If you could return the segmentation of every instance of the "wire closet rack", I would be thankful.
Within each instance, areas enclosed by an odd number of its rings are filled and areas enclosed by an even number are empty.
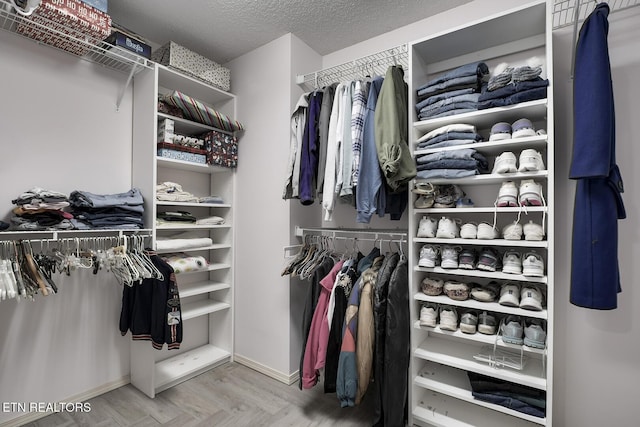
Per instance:
[[[556,29],[565,27],[585,20],[594,9],[599,2],[595,0],[555,0],[553,7],[553,28]],[[640,5],[640,0],[609,0],[608,3],[611,12],[617,12],[635,7]]]
[[[402,66],[406,71],[408,68],[408,44],[403,44],[385,50],[325,69],[302,75],[298,75],[296,79],[297,84],[310,88],[320,88],[331,83],[358,79],[376,75],[384,75],[388,67],[394,65]]]

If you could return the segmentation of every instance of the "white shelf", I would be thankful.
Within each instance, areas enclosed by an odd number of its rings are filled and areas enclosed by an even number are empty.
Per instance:
[[[414,299],[418,301],[432,302],[437,304],[460,307],[481,311],[509,314],[533,318],[547,319],[548,313],[546,309],[540,311],[528,310],[522,309],[518,307],[511,307],[502,305],[497,302],[483,302],[472,299],[461,301],[454,300],[445,295],[430,296],[418,291],[414,296]]]
[[[229,352],[212,345],[208,344],[159,362],[155,366],[155,391],[159,392],[208,370],[215,366],[229,361],[231,356]]]
[[[499,207],[489,206],[487,207],[478,207],[456,208],[433,208],[413,209],[413,214],[460,213],[495,213],[493,212],[502,213],[517,213],[519,212],[525,214],[536,212],[547,212],[548,210],[547,206],[533,207]]]
[[[416,237],[412,239],[416,243],[423,243],[449,245],[475,245],[488,246],[511,247],[536,248],[545,248],[548,246],[547,241],[507,240],[508,239],[469,239],[455,238],[451,239],[441,238],[420,238]]]
[[[430,362],[426,362],[418,376],[413,380],[416,386],[431,390],[443,394],[477,405],[500,412],[535,423],[544,425],[546,419],[537,417],[520,412],[495,404],[475,399],[472,394],[470,383],[466,373],[458,369]]]
[[[207,282],[192,283],[179,286],[179,294],[180,298],[185,298],[189,297],[227,289],[231,288],[230,284],[210,281],[205,281]]]
[[[226,310],[230,308],[229,304],[209,299],[205,299],[197,301],[190,303],[181,303],[181,313],[183,321],[202,316],[222,310]]]
[[[439,327],[441,326],[431,327],[420,325],[420,321],[415,321],[413,327],[417,329],[427,332],[432,335],[441,335],[451,338],[475,341],[481,343],[495,345],[502,347],[514,349],[518,350],[522,349],[525,353],[544,354],[546,350],[520,345],[516,345],[503,342],[496,334],[490,335],[484,334],[477,332],[474,334],[463,333],[459,328],[455,331],[444,330]]]
[[[470,343],[430,336],[417,347],[414,352],[414,357],[477,373],[528,386],[546,391],[547,381],[542,375],[543,369],[541,360],[530,356],[522,370],[513,370],[509,368],[496,368],[472,358],[481,351],[481,346]]]
[[[165,225],[157,226],[156,230],[160,231],[169,230],[199,230],[220,229],[231,228],[231,224],[208,225],[186,224],[182,224],[178,225]]]
[[[160,201],[156,201],[156,206],[164,206],[187,207],[192,207],[215,208],[230,208],[232,204],[228,204],[220,203],[221,204],[213,203],[207,203],[185,202],[180,202]]]
[[[540,277],[536,277],[504,273],[500,271],[492,272],[479,270],[453,269],[445,269],[441,267],[437,267],[431,268],[415,266],[413,271],[422,272],[451,275],[455,276],[476,277],[508,281],[530,282],[547,284],[547,276]]]
[[[232,169],[215,166],[210,165],[191,162],[156,156],[156,159],[159,167],[165,167],[169,168],[195,172],[206,173],[227,172],[232,171]]]
[[[546,179],[548,176],[548,171],[544,170],[545,171],[520,172],[500,174],[483,174],[460,178],[439,178],[427,179],[427,181],[433,184],[448,184],[469,185],[494,184],[501,183],[505,181],[510,181],[528,179]],[[419,176],[415,178],[419,180],[425,180]]]
[[[455,398],[456,399],[496,411],[534,423],[544,425],[545,423],[545,418],[537,417],[513,410],[506,407],[476,399],[472,396],[472,391],[469,379],[465,371],[431,362],[426,362],[423,366],[419,374],[415,377],[413,382],[416,386]],[[484,417],[481,422],[485,422]]]
[[[546,149],[547,139],[547,135],[535,135],[537,136],[510,139],[506,140],[477,142],[469,144],[459,145],[447,147],[425,148],[421,149],[416,148],[414,151],[414,156],[417,157],[427,154],[457,150],[467,148],[471,148],[488,155],[494,155],[499,154],[505,151],[516,151],[528,148],[535,148],[541,150]]]
[[[213,250],[226,249],[232,248],[230,244],[214,244],[209,246],[203,247],[192,248],[176,249],[156,250],[156,253],[161,254],[181,252],[193,252]]]
[[[503,107],[499,107],[437,118],[414,122],[413,127],[420,132],[425,133],[443,126],[456,123],[465,123],[474,125],[479,129],[488,129],[494,124],[500,121],[512,122],[523,117],[529,117],[533,122],[537,118],[546,118],[547,102],[546,98]]]

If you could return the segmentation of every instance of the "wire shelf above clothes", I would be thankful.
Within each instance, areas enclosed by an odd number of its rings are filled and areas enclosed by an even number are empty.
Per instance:
[[[337,82],[366,78],[367,76],[384,75],[388,67],[395,65],[402,66],[405,70],[408,69],[408,44],[403,44],[382,51],[331,67],[302,75],[296,76],[296,83],[308,89],[320,88],[329,84]]]
[[[599,2],[595,0],[555,0],[553,7],[553,29],[559,29],[585,20],[594,9]],[[632,8],[636,6],[640,6],[640,0],[611,0],[607,2],[612,13]],[[578,12],[576,18],[576,10],[578,7]]]

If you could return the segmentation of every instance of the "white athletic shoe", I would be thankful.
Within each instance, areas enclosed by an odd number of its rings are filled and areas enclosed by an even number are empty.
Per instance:
[[[540,171],[545,170],[544,161],[543,163],[542,155],[537,151],[533,149],[524,149],[520,154],[518,164],[519,162],[518,170],[519,172],[536,171]]]
[[[437,221],[429,216],[423,216],[419,223],[419,225],[417,233],[417,237],[422,238],[431,238],[435,237],[437,226]]]

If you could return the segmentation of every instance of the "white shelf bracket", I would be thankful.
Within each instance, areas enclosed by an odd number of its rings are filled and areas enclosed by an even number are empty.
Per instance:
[[[116,112],[119,112],[120,106],[125,93],[127,88],[130,86],[132,78],[135,73],[138,66],[138,64],[133,64],[130,71],[126,81],[118,96],[116,104]]]

